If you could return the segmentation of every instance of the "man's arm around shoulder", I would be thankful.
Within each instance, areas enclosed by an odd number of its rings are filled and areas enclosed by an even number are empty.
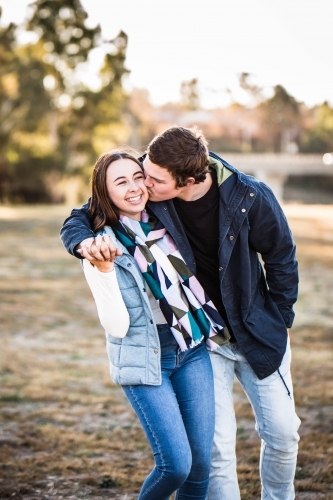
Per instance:
[[[80,259],[84,258],[93,263],[97,261],[102,262],[114,260],[116,256],[122,255],[122,251],[114,246],[114,243],[111,237],[107,235],[100,235],[96,236],[91,227],[89,212],[89,199],[88,202],[79,209],[73,209],[70,216],[65,220],[60,232],[61,240],[67,251],[72,255]]]
[[[81,255],[76,251],[76,247],[84,240],[94,238],[95,236],[94,232],[92,231],[89,217],[89,199],[88,202],[78,209],[74,208],[68,218],[66,218],[60,231],[60,237],[64,246],[69,253],[74,256],[81,259]]]

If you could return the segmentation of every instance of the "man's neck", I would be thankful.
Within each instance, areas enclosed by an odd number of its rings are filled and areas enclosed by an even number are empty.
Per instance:
[[[209,190],[213,182],[211,173],[207,173],[205,181],[198,184],[193,184],[193,185],[182,188],[179,194],[176,198],[180,199],[184,201],[194,201],[199,199],[203,197]]]

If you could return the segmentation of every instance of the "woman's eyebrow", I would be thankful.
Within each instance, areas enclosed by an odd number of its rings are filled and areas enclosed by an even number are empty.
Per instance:
[[[126,179],[126,176],[120,176],[113,181],[114,182],[115,182],[120,179]],[[138,174],[144,175],[143,174],[143,173],[141,169],[139,169],[141,170],[136,172],[132,175],[134,176]]]

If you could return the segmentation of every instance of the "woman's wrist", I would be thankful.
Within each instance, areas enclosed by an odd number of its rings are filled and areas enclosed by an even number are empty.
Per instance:
[[[114,266],[113,262],[107,261],[102,262],[100,261],[95,261],[94,264],[98,270],[99,272],[106,273],[112,272],[114,270]]]

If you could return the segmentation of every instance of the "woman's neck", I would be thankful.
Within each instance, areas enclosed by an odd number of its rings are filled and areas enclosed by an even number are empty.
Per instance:
[[[120,215],[124,216],[122,217],[127,217],[134,220],[139,221],[141,221],[142,212],[140,210],[140,212],[133,214],[127,214],[120,212]]]

